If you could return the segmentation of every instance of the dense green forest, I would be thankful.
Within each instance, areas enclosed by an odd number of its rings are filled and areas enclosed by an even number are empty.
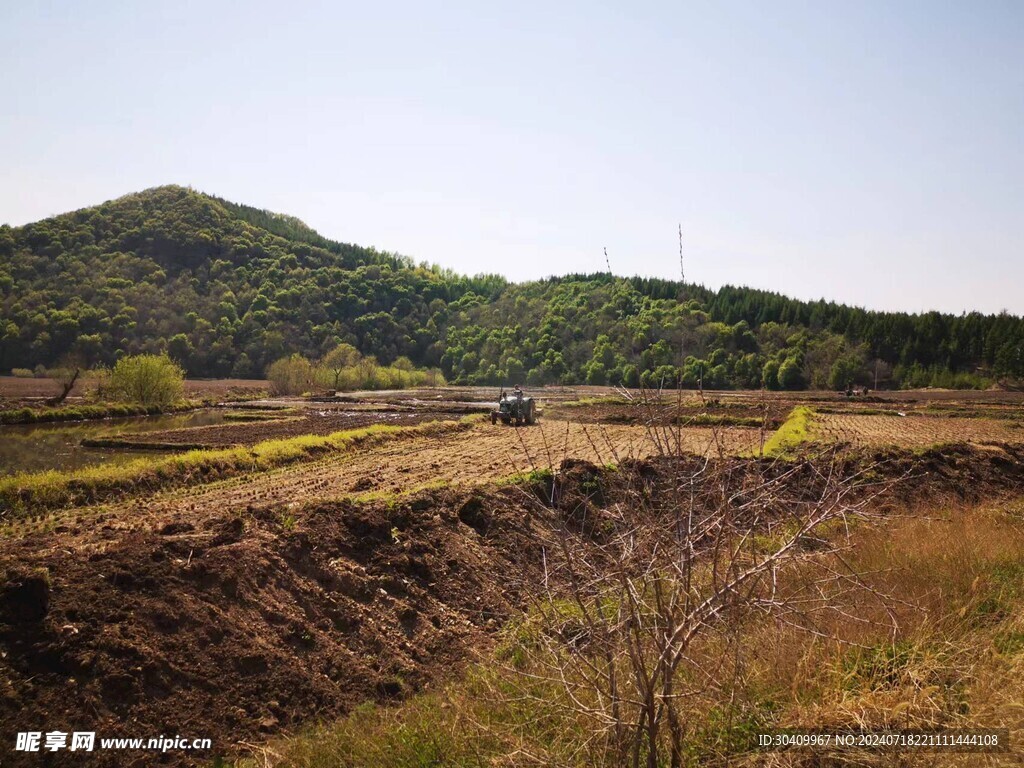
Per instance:
[[[705,387],[840,388],[852,383],[886,386],[984,386],[996,380],[1024,378],[1024,319],[1008,315],[872,312],[824,301],[802,302],[770,292],[727,286],[717,291],[666,280],[615,277],[609,274],[575,275],[517,284],[493,275],[465,277],[397,255],[330,241],[294,218],[240,205],[179,187],[168,185],[21,227],[0,226],[0,369],[48,367],[72,356],[86,365],[109,365],[125,354],[166,351],[195,377],[261,377],[272,362],[295,352],[314,359],[343,342],[387,365],[402,356],[423,367],[439,367],[451,383],[610,383],[696,386],[701,378]]]

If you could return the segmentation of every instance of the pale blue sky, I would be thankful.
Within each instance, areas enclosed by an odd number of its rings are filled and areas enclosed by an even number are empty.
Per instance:
[[[677,221],[684,227],[688,279],[708,285],[745,284],[804,298],[824,297],[877,309],[1024,310],[1024,2],[821,2],[499,3],[327,2],[2,2],[0,9],[0,221],[17,225],[156,185],[178,182],[234,200],[299,216],[328,237],[399,252],[464,272],[496,271],[518,279],[604,268],[604,245],[616,273],[678,277]]]

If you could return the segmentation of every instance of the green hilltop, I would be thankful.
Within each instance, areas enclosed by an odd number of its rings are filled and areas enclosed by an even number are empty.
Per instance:
[[[0,369],[50,367],[71,354],[89,365],[110,364],[122,354],[166,351],[196,377],[261,377],[271,361],[295,352],[315,359],[343,341],[386,364],[404,355],[420,366],[439,367],[454,384],[496,384],[508,382],[695,386],[701,376],[705,387],[836,388],[852,383],[872,384],[877,371],[884,386],[986,386],[999,379],[1024,378],[1024,320],[1008,315],[873,312],[825,301],[802,302],[772,292],[729,286],[716,290],[665,280],[593,273],[514,284],[494,275],[463,276],[395,254],[328,240],[294,217],[237,204],[182,187],[163,186],[20,227],[0,226]]]

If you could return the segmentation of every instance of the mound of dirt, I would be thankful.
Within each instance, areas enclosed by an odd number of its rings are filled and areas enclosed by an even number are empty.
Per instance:
[[[0,732],[6,735],[25,729],[97,731],[98,736],[155,737],[162,734],[213,738],[216,750],[224,751],[240,740],[253,741],[310,719],[335,717],[360,702],[406,696],[439,673],[449,673],[518,607],[515,561],[531,557],[509,522],[521,519],[510,491],[482,496],[430,493],[392,510],[382,505],[327,504],[304,509],[274,507],[209,520],[197,530],[186,520],[171,521],[155,532],[132,532],[83,552],[41,547],[14,565],[11,551],[5,552],[7,578],[0,596]],[[138,765],[188,763],[184,752],[160,754],[134,753]],[[94,752],[90,765],[125,765],[129,752]],[[72,763],[73,753],[54,754],[52,764]]]
[[[851,461],[851,468],[859,464],[875,466],[880,477],[894,481],[885,503],[915,506],[936,504],[946,500],[973,502],[995,495],[1024,492],[1024,445],[1015,443],[982,445],[966,444],[941,446],[913,453],[903,449],[877,450],[860,454]]]

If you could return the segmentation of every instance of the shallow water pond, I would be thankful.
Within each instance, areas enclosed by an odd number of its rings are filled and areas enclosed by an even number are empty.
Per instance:
[[[136,451],[123,449],[87,448],[80,445],[83,439],[108,438],[128,434],[224,423],[224,409],[205,409],[186,413],[152,416],[82,421],[0,426],[0,475],[49,470],[70,470],[101,464],[127,462],[143,456],[164,455],[158,451]]]

